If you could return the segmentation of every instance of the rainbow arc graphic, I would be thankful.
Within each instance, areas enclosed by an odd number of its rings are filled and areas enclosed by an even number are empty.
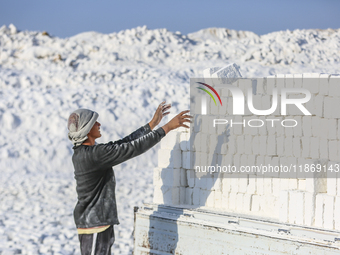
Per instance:
[[[204,86],[205,86],[211,90],[217,97],[222,107],[222,102],[220,97],[216,90],[211,86],[205,83],[201,82],[196,82],[198,83]],[[210,96],[213,100],[216,106],[217,106],[216,100],[215,99],[211,92],[210,92],[206,89],[205,88],[197,87],[199,89],[206,92],[206,93],[210,95]]]

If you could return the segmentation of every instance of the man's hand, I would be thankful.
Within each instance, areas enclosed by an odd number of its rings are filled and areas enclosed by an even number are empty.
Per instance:
[[[177,128],[183,126],[181,127],[189,128],[189,126],[185,125],[184,122],[188,122],[191,123],[193,122],[189,119],[193,117],[189,115],[184,115],[190,111],[191,110],[185,110],[187,111],[183,111],[177,115],[172,119],[165,125],[162,127],[164,130],[166,134],[172,130],[176,129]]]
[[[171,104],[165,104],[166,101],[163,101],[158,107],[154,115],[152,120],[149,123],[151,130],[159,124],[163,117],[169,114],[171,112],[166,112],[167,110],[171,108]]]

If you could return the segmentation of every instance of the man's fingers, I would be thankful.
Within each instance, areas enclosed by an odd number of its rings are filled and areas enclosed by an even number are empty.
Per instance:
[[[180,125],[180,126],[188,128],[190,127],[184,124]]]
[[[162,110],[163,112],[171,108],[171,106],[166,106],[168,107],[164,107]]]
[[[190,110],[185,110],[187,111],[182,111],[179,115],[181,116],[185,114],[186,113],[190,112]]]
[[[185,120],[182,120],[182,122],[187,122],[192,123],[192,121],[187,119],[183,119]]]
[[[187,118],[193,118],[193,116],[189,115],[184,115],[180,117],[184,119]]]
[[[166,112],[162,114],[164,115],[163,116],[170,114],[170,112]]]

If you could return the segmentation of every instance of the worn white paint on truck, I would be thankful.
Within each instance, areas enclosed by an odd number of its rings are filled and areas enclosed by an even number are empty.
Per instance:
[[[340,254],[340,244],[337,240],[340,235],[340,231],[328,231],[321,229],[308,227],[304,227],[291,224],[285,224],[264,219],[251,217],[244,215],[234,214],[198,209],[151,204],[146,204],[135,211],[135,227],[134,234],[135,242],[134,255],[149,254],[176,254],[189,255],[210,254],[214,255],[221,254],[300,254],[331,255]]]

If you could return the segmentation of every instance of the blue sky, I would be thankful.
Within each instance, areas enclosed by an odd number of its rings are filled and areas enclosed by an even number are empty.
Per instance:
[[[146,25],[149,29],[166,28],[171,31],[179,31],[184,34],[197,31],[204,28],[213,27],[222,27],[231,29],[252,31],[258,34],[265,34],[273,31],[316,28],[340,28],[340,0],[334,0],[259,0],[217,1],[213,0],[207,1],[193,0],[183,1],[146,0],[132,1],[96,0],[98,1],[78,0],[0,0],[0,26],[12,23],[20,30],[26,30],[47,31],[54,36],[67,37],[86,31],[96,31],[104,33],[117,32],[121,30]]]

